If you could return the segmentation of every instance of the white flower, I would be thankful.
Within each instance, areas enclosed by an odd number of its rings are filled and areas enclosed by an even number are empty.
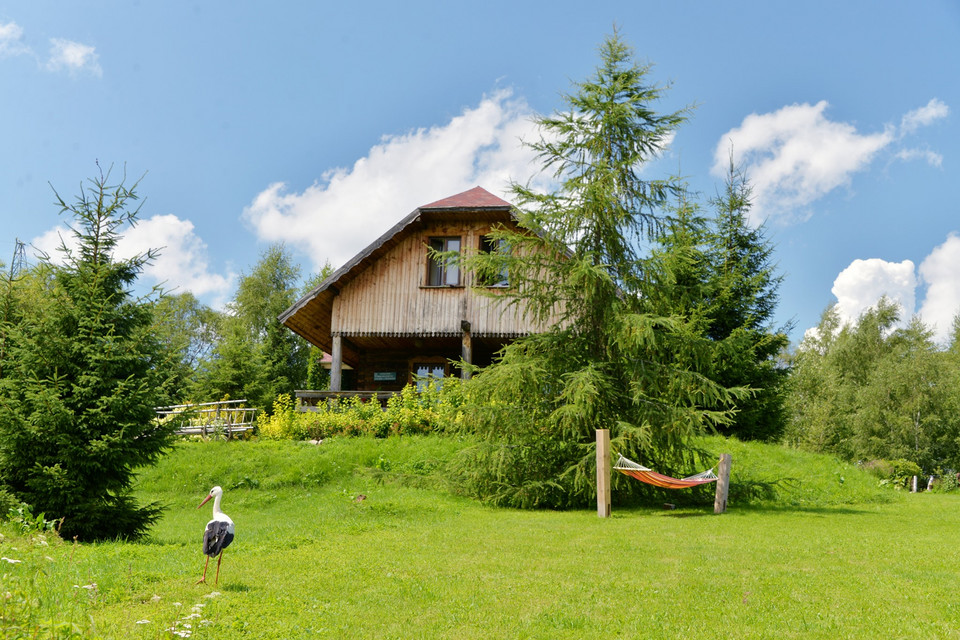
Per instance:
[[[205,598],[212,598],[221,595],[221,593],[217,591],[215,591],[210,593],[203,596]]]
[[[162,598],[158,595],[154,595],[151,599],[151,602],[156,603],[158,603],[161,599]]]
[[[144,619],[140,620],[139,620],[134,623],[140,625],[145,624],[149,624],[150,622],[150,620]]]

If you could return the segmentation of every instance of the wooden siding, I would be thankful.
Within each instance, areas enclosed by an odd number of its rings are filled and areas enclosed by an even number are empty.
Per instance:
[[[469,322],[474,337],[515,337],[535,330],[515,308],[509,308],[495,299],[471,290],[471,274],[462,271],[460,287],[426,287],[428,246],[429,237],[461,236],[462,251],[477,251],[482,236],[490,231],[490,223],[481,221],[459,221],[459,224],[429,224],[404,238],[365,270],[343,285],[332,304],[330,334],[345,336],[420,336],[424,337],[461,336],[461,321]]]

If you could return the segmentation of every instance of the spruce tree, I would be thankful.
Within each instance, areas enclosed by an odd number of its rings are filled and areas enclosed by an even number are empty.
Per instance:
[[[109,173],[100,172],[70,205],[56,194],[61,213],[72,217],[73,248],[61,245],[62,263],[44,261],[41,298],[22,306],[15,323],[3,325],[6,342],[0,384],[0,485],[49,519],[62,519],[61,535],[85,540],[140,537],[161,512],[157,504],[139,505],[130,494],[135,469],[155,462],[172,442],[171,428],[158,425],[153,409],[163,389],[157,366],[163,351],[152,335],[150,306],[130,292],[145,264],[155,256],[150,252],[122,261],[113,255],[123,227],[136,223],[136,186],[111,185]]]
[[[731,163],[723,192],[712,201],[715,211],[715,231],[711,238],[709,251],[711,265],[708,337],[717,345],[712,379],[724,386],[750,387],[751,394],[737,403],[737,413],[731,423],[722,427],[722,431],[744,439],[777,440],[785,429],[784,393],[783,386],[789,371],[780,358],[789,342],[790,325],[774,327],[774,315],[779,298],[778,292],[783,276],[776,273],[772,246],[766,238],[766,228],[752,226],[748,217],[752,205],[750,185],[744,173]]]

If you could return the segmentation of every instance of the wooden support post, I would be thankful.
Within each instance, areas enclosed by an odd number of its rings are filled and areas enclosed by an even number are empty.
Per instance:
[[[342,337],[336,334],[332,339],[331,367],[330,374],[330,382],[329,391],[341,391],[342,369]]]
[[[598,517],[605,518],[611,516],[611,462],[609,429],[596,429],[596,436],[597,445],[596,450],[597,474],[597,505]]]
[[[719,464],[715,501],[715,514],[722,514],[726,509],[728,496],[730,472],[732,463],[732,459],[730,454],[721,454]]]
[[[461,322],[462,336],[462,359],[467,365],[472,364],[472,347],[471,326],[470,322],[464,320]],[[471,372],[469,367],[464,367],[461,371],[461,378],[466,380],[471,378]]]

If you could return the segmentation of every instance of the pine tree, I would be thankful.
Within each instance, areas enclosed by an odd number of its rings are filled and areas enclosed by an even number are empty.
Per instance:
[[[23,308],[16,324],[3,327],[7,338],[0,384],[0,484],[39,513],[62,520],[61,534],[86,540],[141,536],[161,512],[157,504],[138,505],[130,493],[135,469],[155,462],[171,443],[171,428],[158,425],[153,409],[163,386],[156,365],[163,352],[151,333],[150,306],[132,295],[131,289],[144,265],[155,256],[152,251],[127,260],[115,260],[114,252],[122,227],[136,223],[136,186],[111,185],[109,171],[91,180],[73,205],[56,196],[62,212],[73,217],[76,248],[61,247],[63,264],[44,263],[42,296]]]

